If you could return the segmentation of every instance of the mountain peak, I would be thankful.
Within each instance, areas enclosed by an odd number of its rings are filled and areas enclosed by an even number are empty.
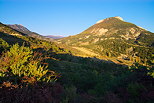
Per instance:
[[[116,16],[112,18],[116,18],[120,20],[124,21],[122,17],[118,16]]]
[[[26,34],[28,32],[30,32],[27,28],[20,24],[11,24],[7,25],[10,26],[10,27],[21,32],[24,32]]]
[[[21,24],[15,24],[13,25],[25,27]]]
[[[97,21],[96,24],[98,23],[102,23],[101,22],[110,20],[114,18],[118,19],[122,21],[124,21],[122,17],[118,16],[114,16],[116,17],[112,17],[101,20]]]

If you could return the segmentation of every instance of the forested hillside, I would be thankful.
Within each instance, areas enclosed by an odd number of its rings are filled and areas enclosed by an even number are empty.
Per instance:
[[[110,60],[115,61],[115,58],[118,59],[123,62],[127,65],[131,62],[137,62],[143,64],[149,65],[153,65],[152,59],[153,61],[154,45],[154,33],[152,33],[134,24],[125,21],[120,17],[110,17],[97,22],[97,23],[87,29],[79,34],[76,35],[63,38],[57,41],[60,44],[64,44],[70,47],[76,56],[79,53],[74,51],[81,51],[80,55],[82,56],[86,56],[95,57],[102,59],[107,58]],[[85,54],[84,51],[90,51],[90,53]]]
[[[73,43],[72,42],[77,43],[78,39],[76,42],[75,41],[74,37],[81,39],[77,36],[69,37],[71,43],[64,46],[66,47],[61,49],[62,45],[32,37],[13,29],[8,26],[1,23],[0,26],[0,102],[5,103],[152,103],[154,98],[153,96],[154,88],[153,90],[154,67],[152,66],[154,55],[148,54],[149,52],[143,56],[150,62],[141,63],[136,59],[131,66],[118,64],[112,61],[97,58],[97,56],[93,57],[88,55],[92,53],[97,54],[100,56],[99,51],[95,52],[88,50],[100,50],[95,48],[94,48],[93,44],[86,45],[86,49],[89,53],[85,53],[86,57],[81,57],[85,51],[84,46],[80,47],[75,44],[74,48],[72,48]],[[108,48],[114,44],[109,45],[104,40],[105,43],[98,42],[100,45],[108,46],[102,50],[108,50],[107,55],[111,57],[115,53],[115,56],[123,53],[122,48],[124,46],[126,45],[118,44],[114,46],[120,45],[121,50],[117,51],[112,48]],[[148,51],[154,46],[151,44],[150,38],[145,44],[139,43],[141,44],[136,47],[145,49],[146,47]],[[82,55],[78,56],[74,56],[82,50],[83,50]],[[138,49],[133,47],[133,55],[135,53],[134,49]],[[60,42],[65,42],[66,38]],[[108,53],[109,51],[114,53],[112,54]],[[145,38],[141,37],[140,41]],[[138,45],[133,43],[132,43],[132,45]],[[115,52],[121,52],[116,54]],[[144,50],[143,55],[146,52]],[[142,62],[142,57],[138,56],[140,57]],[[116,41],[111,41],[114,42],[120,42]],[[136,56],[143,54],[138,54]]]

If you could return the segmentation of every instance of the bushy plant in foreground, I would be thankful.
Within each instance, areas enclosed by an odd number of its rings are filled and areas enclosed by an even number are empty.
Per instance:
[[[55,81],[58,75],[55,72],[47,70],[47,65],[44,65],[40,62],[42,62],[44,58],[39,55],[36,53],[35,53],[28,47],[21,46],[21,48],[17,43],[10,48],[10,50],[3,54],[1,58],[0,59],[0,72],[1,82],[6,81],[8,81],[19,84],[20,83],[22,82],[27,83],[42,82],[40,81],[50,82]]]
[[[9,46],[9,44],[1,38],[0,39],[0,53],[4,50],[8,48]]]

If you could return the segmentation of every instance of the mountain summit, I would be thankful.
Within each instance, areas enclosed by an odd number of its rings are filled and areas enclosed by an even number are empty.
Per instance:
[[[124,39],[128,40],[131,39],[135,39],[139,37],[140,34],[141,36],[141,32],[144,32],[145,30],[141,28],[140,28],[134,24],[128,22],[122,21],[124,20],[120,17],[109,17],[111,18],[104,19],[100,21],[99,21],[94,25],[89,28],[81,33],[82,34],[88,35],[90,34],[101,37],[104,36],[111,36],[109,37],[113,36],[111,37],[115,36],[119,36]]]
[[[121,17],[115,16],[117,17],[112,17],[104,19],[99,21],[95,24],[79,34],[74,36],[71,36],[67,38],[61,39],[62,42],[70,38],[70,39],[73,38],[76,40],[77,40],[75,43],[74,40],[73,39],[71,40],[69,40],[70,43],[68,44],[73,44],[73,43],[77,44],[76,43],[79,44],[78,40],[79,41],[85,42],[93,43],[97,43],[102,41],[106,39],[119,39],[128,41],[129,40],[133,40],[135,42],[139,41],[143,39],[147,39],[152,36],[153,38],[153,33],[150,32],[134,24],[127,22],[125,22]],[[153,43],[150,39],[150,41],[146,41],[138,42],[140,45],[153,45]],[[72,40],[74,41],[72,43],[71,42]],[[144,35],[144,38],[143,37]],[[82,46],[82,43],[81,44]]]
[[[99,22],[95,22],[97,23],[95,24],[100,23],[104,21],[107,21],[115,18],[120,20],[124,21],[122,17],[116,16],[117,17],[112,17],[98,21]]]
[[[80,52],[84,52],[83,54],[89,51],[88,56],[93,56],[98,57],[98,58],[102,56],[113,57],[117,57],[121,56],[129,58],[133,56],[137,56],[143,59],[146,57],[147,57],[151,58],[152,53],[154,53],[154,33],[152,33],[132,23],[127,22],[125,21],[120,17],[115,16],[117,17],[112,17],[101,20],[84,31],[77,35],[71,36],[58,40],[58,43],[67,45],[72,46],[72,48],[78,49]]]
[[[7,26],[11,26],[10,27],[21,32],[24,32],[25,34],[31,31],[27,29],[27,28],[20,24],[16,24],[12,25],[10,24]]]

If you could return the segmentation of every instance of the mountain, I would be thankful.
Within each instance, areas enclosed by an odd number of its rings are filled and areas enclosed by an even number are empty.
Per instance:
[[[37,33],[31,31],[25,27],[19,24],[15,24],[11,25],[9,24],[8,26],[16,30],[28,35],[29,36],[40,39],[49,41],[53,41],[53,39],[51,38],[47,38]]]
[[[34,35],[33,32],[30,31],[26,28],[20,25],[6,25],[2,23],[0,23],[0,55],[3,51],[3,50],[7,49],[7,46],[5,45],[9,45],[11,46],[18,43],[21,47],[23,45],[28,46],[33,49],[38,49],[39,47],[40,51],[42,47],[42,50],[47,49],[47,50],[52,49],[49,51],[56,51],[54,52],[60,51],[58,52],[63,52],[64,50],[59,48],[56,44],[51,41],[52,40],[54,39],[52,39],[46,38],[40,35],[35,33]]]
[[[55,39],[65,38],[62,36],[50,35],[48,35],[44,37]]]
[[[144,62],[145,58],[151,60],[152,58],[152,53],[154,53],[154,33],[148,31],[132,23],[127,22],[125,21],[120,17],[111,17],[99,21],[95,24],[79,34],[72,36],[68,36],[70,37],[63,38],[57,41],[57,43],[61,44],[65,44],[65,48],[66,46],[70,46],[71,50],[74,51],[74,54],[77,55],[95,57],[100,58],[109,57],[113,57],[130,60],[135,61],[131,58],[139,58],[140,63],[141,62]],[[136,59],[134,60],[137,61]]]
[[[51,35],[43,36],[35,32],[33,32],[28,29],[22,25],[20,24],[12,24],[14,25],[8,24],[8,26],[16,30],[28,35],[32,37],[39,38],[37,39],[42,39],[50,41],[53,41],[53,39],[58,39],[63,38],[63,36],[59,36]]]
[[[15,30],[8,26],[4,24],[3,25],[0,21],[0,32],[2,33],[6,33],[12,35],[19,35],[17,36],[27,35],[19,31]]]
[[[13,24],[15,25],[8,24],[8,26],[10,26],[12,28],[21,32],[25,32],[23,33],[27,34],[32,32],[25,27],[20,24]]]
[[[131,66],[117,64],[111,61],[106,61],[98,58],[104,57],[101,55],[105,55],[109,58],[111,58],[111,53],[116,53],[114,48],[119,47],[117,48],[124,47],[119,50],[123,50],[126,46],[127,49],[130,45],[132,47],[127,50],[129,54],[133,52],[138,56],[139,56],[137,52],[134,52],[137,46],[138,47],[143,48],[143,51],[141,50],[147,59],[149,60],[147,54],[149,54],[148,50],[154,46],[147,42],[147,44],[131,43],[134,39],[131,41],[124,38],[119,39],[117,35],[112,43],[109,35],[106,36],[107,40],[102,37],[106,43],[99,42],[87,41],[90,44],[86,45],[80,44],[85,41],[85,37],[89,34],[90,28],[88,34],[84,34],[84,32],[78,35],[65,38],[57,41],[59,43],[58,45],[53,42],[51,42],[33,37],[32,38],[29,34],[25,34],[12,28],[7,25],[0,23],[0,92],[0,102],[3,103],[153,103],[153,82],[154,74],[153,67],[148,65],[142,65],[139,63],[135,63]],[[90,35],[89,40],[92,40],[101,37],[96,35],[92,32]],[[74,56],[74,53],[84,55],[91,56],[92,58],[88,57],[84,57]],[[142,30],[152,37],[150,32]],[[63,46],[67,48],[72,51],[58,47]],[[117,53],[124,53],[126,52],[118,51]],[[22,28],[21,30],[26,31],[27,29]],[[65,45],[59,44],[63,41]],[[150,39],[145,36],[148,42]],[[103,48],[102,52],[98,47]],[[124,39],[127,44],[124,45]],[[137,38],[142,38],[142,35]],[[97,55],[93,57],[96,53]],[[133,61],[135,58],[133,56]],[[144,50],[148,51],[146,52]]]

